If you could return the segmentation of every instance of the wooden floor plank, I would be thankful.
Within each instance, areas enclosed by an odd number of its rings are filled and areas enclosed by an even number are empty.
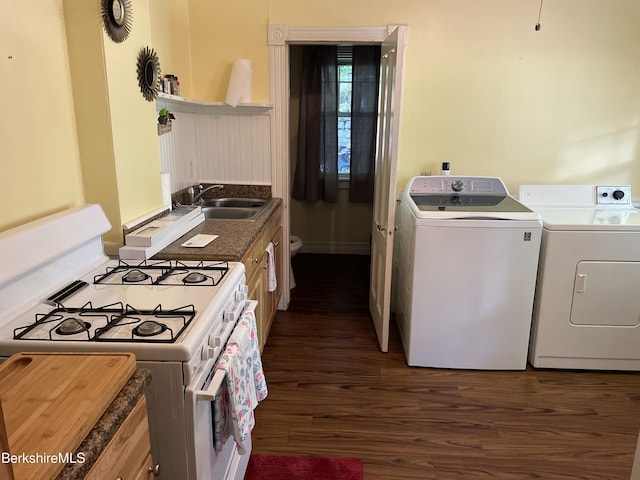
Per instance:
[[[297,255],[293,260],[297,286],[292,292],[291,309],[277,314],[262,356],[270,395],[256,408],[256,426],[253,433],[253,452],[304,455],[353,456],[363,459],[364,480],[458,480],[463,479],[628,480],[640,425],[640,375],[634,373],[549,370],[501,371],[495,372],[407,367],[396,326],[391,324],[389,352],[381,354],[368,312],[368,256]]]

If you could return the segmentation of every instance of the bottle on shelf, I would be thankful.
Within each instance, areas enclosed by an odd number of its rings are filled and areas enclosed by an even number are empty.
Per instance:
[[[163,92],[169,94],[179,96],[180,94],[180,85],[178,77],[172,74],[166,74],[163,80]]]

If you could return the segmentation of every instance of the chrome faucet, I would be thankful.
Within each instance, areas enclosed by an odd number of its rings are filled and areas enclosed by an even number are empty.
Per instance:
[[[202,202],[202,198],[203,194],[210,190],[215,189],[220,189],[224,188],[224,185],[218,184],[214,184],[206,188],[204,188],[202,184],[198,184],[189,187],[187,191],[188,198],[191,204],[194,205]],[[196,188],[199,191],[196,194]]]
[[[188,187],[187,192],[187,203],[191,205],[195,204],[195,197],[196,193],[195,192],[197,188],[200,192],[203,188],[204,187],[200,184],[195,184],[197,185],[192,185]]]

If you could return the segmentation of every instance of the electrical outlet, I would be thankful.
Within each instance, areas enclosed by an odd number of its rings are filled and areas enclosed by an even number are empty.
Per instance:
[[[431,174],[431,170],[429,169],[421,169],[420,172],[420,176],[430,176]]]
[[[614,204],[631,205],[630,186],[627,185],[623,186],[596,186],[597,204],[606,204],[610,205]]]

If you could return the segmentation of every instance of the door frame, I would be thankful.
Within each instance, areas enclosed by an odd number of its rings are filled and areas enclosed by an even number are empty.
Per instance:
[[[289,259],[290,217],[289,209],[290,197],[290,160],[289,137],[289,92],[290,88],[289,75],[289,44],[338,43],[374,43],[381,44],[398,25],[375,26],[297,26],[270,24],[268,30],[270,96],[273,106],[271,113],[271,169],[272,195],[282,199],[283,209],[283,246],[282,253],[283,269],[283,292],[278,308],[284,310],[288,308],[290,297]]]

